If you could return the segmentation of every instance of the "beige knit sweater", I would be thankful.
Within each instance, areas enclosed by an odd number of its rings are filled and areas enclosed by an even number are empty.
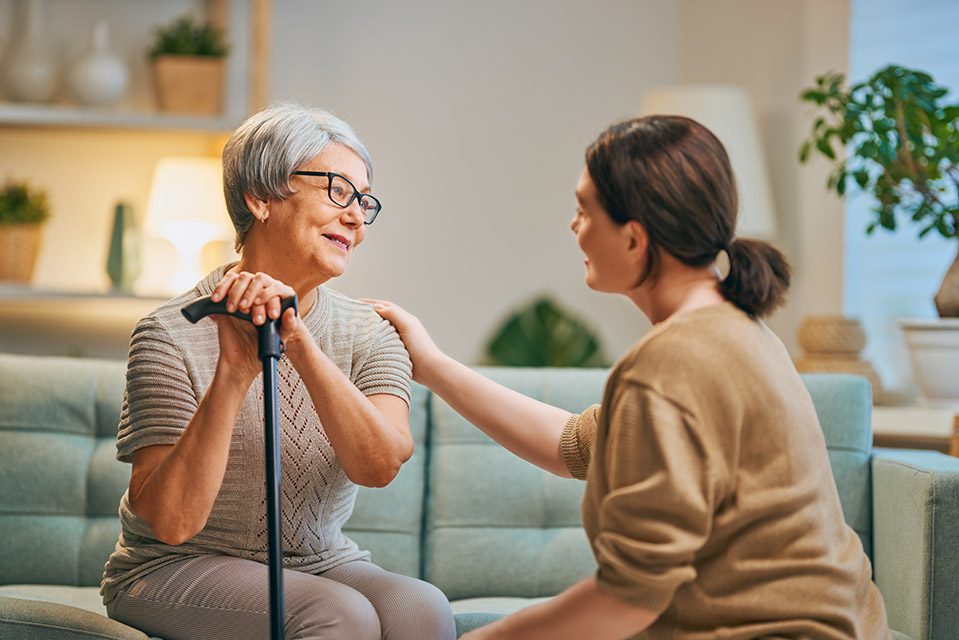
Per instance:
[[[192,299],[210,294],[230,264],[214,271],[189,292],[170,301],[139,322],[132,337],[117,443],[118,459],[130,462],[136,449],[152,445],[175,444],[197,408],[213,377],[218,356],[217,326],[208,318],[192,326],[179,310]],[[341,532],[352,512],[358,488],[347,478],[324,431],[307,389],[285,355],[278,363],[278,405],[281,434],[282,495],[281,500],[284,567],[317,574],[349,560],[370,557]],[[119,505],[121,532],[116,548],[106,564],[101,590],[105,603],[144,572],[190,555],[224,554],[266,562],[267,542],[265,499],[263,391],[261,374],[250,387],[235,424],[224,480],[204,529],[188,542],[172,547],[155,539],[147,523],[132,512],[126,492]],[[315,305],[302,319],[322,350],[365,395],[389,393],[410,401],[411,360],[395,329],[368,306],[319,286]]]
[[[885,609],[859,538],[845,523],[814,406],[781,341],[763,324],[726,303],[673,316],[655,327],[620,360],[611,372],[602,403],[571,419],[563,435],[562,451],[571,473],[588,481],[581,514],[596,559],[600,587],[620,600],[662,614],[640,639],[743,639],[764,637],[842,640],[889,638]]]

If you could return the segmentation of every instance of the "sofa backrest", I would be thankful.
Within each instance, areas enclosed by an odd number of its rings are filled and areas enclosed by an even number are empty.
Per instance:
[[[584,484],[577,480],[559,478],[521,461],[468,423],[435,395],[431,399],[431,436],[424,552],[424,578],[439,587],[451,599],[490,596],[552,596],[596,569],[581,523],[580,506]],[[480,368],[481,372],[494,380],[527,395],[576,413],[600,400],[607,370],[502,368]]]
[[[580,481],[556,478],[514,457],[456,415],[443,401],[415,383],[411,417],[416,453],[386,489],[361,489],[346,531],[386,569],[431,580],[453,598],[489,595],[551,595],[593,571],[594,563],[581,527],[579,508],[583,487]],[[99,585],[105,560],[113,550],[119,530],[117,504],[129,481],[130,466],[116,461],[114,444],[124,381],[124,362],[0,354],[0,584]],[[822,424],[846,520],[859,534],[868,552],[871,548],[870,389],[866,379],[843,375],[815,374],[804,376]],[[576,412],[600,400],[607,370],[488,368],[480,371],[520,392]]]
[[[561,479],[535,468],[505,451],[451,410],[440,398],[431,398],[431,438],[424,552],[424,578],[440,587],[451,599],[493,596],[549,596],[593,572],[596,566],[581,527],[579,508],[584,485],[580,481]],[[866,379],[848,375],[814,374],[803,376],[821,423],[846,520],[859,535],[868,554],[871,546],[871,505],[870,476],[871,434],[871,391]],[[542,401],[577,412],[600,400],[608,371],[602,370],[491,368],[479,370],[495,380]]]

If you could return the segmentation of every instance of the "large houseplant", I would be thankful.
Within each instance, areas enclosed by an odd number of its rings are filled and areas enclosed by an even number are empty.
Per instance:
[[[801,148],[800,159],[805,163],[813,152],[826,157],[834,164],[827,185],[842,198],[853,183],[874,197],[873,216],[865,229],[868,235],[880,227],[894,232],[905,219],[917,226],[920,239],[933,232],[954,241],[959,235],[959,104],[947,102],[948,89],[936,84],[928,73],[891,64],[864,81],[845,88],[843,74],[831,73],[816,78],[816,85],[802,92],[801,99],[819,106],[819,114]],[[901,320],[916,381],[928,400],[959,401],[959,253],[943,278],[934,300],[940,320]]]
[[[202,23],[187,15],[179,18],[172,23],[156,30],[154,43],[148,55],[153,63],[155,86],[160,107],[164,111],[204,115],[214,115],[221,112],[225,69],[225,58],[229,49],[221,29],[209,23]]]
[[[50,208],[46,192],[21,181],[9,180],[0,187],[0,280],[21,282],[27,283],[31,280],[40,244],[42,223],[50,216]]]
[[[950,239],[959,238],[959,104],[947,102],[948,89],[937,85],[930,75],[918,70],[892,65],[881,69],[866,81],[844,87],[844,74],[828,73],[815,79],[816,85],[802,92],[801,99],[821,107],[810,134],[800,148],[800,159],[804,162],[814,153],[824,156],[835,164],[827,185],[842,198],[851,182],[874,197],[873,218],[865,229],[868,235],[879,227],[895,232],[902,219],[917,224],[919,238],[934,232]],[[936,307],[941,317],[959,317],[959,257],[958,253],[935,296]]]
[[[599,338],[578,318],[555,304],[549,297],[539,297],[511,314],[494,333],[486,347],[487,364],[504,366],[555,367],[605,367],[610,365],[604,356]]]

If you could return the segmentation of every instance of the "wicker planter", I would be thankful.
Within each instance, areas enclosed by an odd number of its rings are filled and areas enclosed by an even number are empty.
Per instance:
[[[16,224],[0,224],[0,280],[27,283],[31,281],[41,240],[41,225],[34,223],[20,223]]]
[[[157,57],[153,63],[153,73],[155,89],[161,111],[196,115],[218,115],[222,112],[225,60],[221,58],[165,55]]]

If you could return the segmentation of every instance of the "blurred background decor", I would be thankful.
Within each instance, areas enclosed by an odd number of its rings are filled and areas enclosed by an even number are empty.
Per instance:
[[[118,202],[114,208],[114,215],[106,264],[106,271],[111,283],[111,290],[115,291],[128,292],[132,291],[135,280],[139,274],[140,264],[139,236],[132,210],[130,205],[124,202]]]
[[[58,74],[57,66],[53,54],[53,43],[48,42],[43,0],[26,0],[20,7],[19,24],[15,31],[17,35],[4,62],[4,86],[8,97],[14,101],[43,103],[51,100],[57,88]]]
[[[91,106],[113,106],[123,95],[128,85],[128,73],[124,60],[110,48],[109,27],[107,22],[99,21],[93,30],[88,50],[74,66],[71,70],[68,79],[71,91],[80,104]]]
[[[818,106],[818,116],[800,150],[800,160],[805,163],[813,153],[824,156],[834,164],[826,186],[842,198],[858,190],[873,197],[872,217],[866,228],[867,236],[879,228],[896,232],[901,219],[917,224],[919,239],[935,233],[953,242],[956,250],[959,246],[959,161],[959,103],[947,102],[948,88],[938,85],[927,72],[889,64],[864,81],[846,87],[844,74],[832,72],[816,77],[816,85],[803,91],[800,99]],[[901,319],[916,383],[927,401],[959,400],[959,250],[943,278],[934,300],[940,319]]]
[[[556,367],[608,367],[610,362],[605,358],[599,338],[577,317],[559,306],[548,297],[542,296],[513,312],[494,333],[487,344],[486,353],[489,364],[504,366]]]
[[[31,281],[36,260],[40,246],[42,225],[50,216],[50,207],[47,194],[44,190],[32,186],[24,181],[8,180],[0,189],[0,280],[27,283]]]
[[[224,202],[221,163],[216,157],[173,156],[160,158],[154,170],[144,225],[145,241],[144,251],[153,253],[145,256],[145,289],[157,293],[174,294],[191,288],[212,269],[235,256],[232,251],[234,230]],[[158,256],[164,249],[157,245],[165,245],[166,249],[173,251],[172,259]]]
[[[743,237],[755,237],[771,240],[776,234],[776,215],[759,125],[751,99],[745,89],[740,86],[713,84],[656,87],[645,92],[641,104],[641,114],[682,115],[693,119],[710,129],[724,145],[736,178],[739,206],[736,234]]]
[[[845,317],[840,315],[823,314],[806,316],[801,323],[799,329],[799,342],[805,353],[795,361],[798,371],[805,373],[848,373],[866,377],[871,384],[874,403],[881,404],[885,401],[885,394],[878,374],[870,363],[862,358],[862,352],[866,345],[866,335],[858,319]]]
[[[225,58],[229,50],[222,29],[208,22],[201,22],[186,14],[169,24],[157,29],[154,42],[149,54],[153,62],[153,72],[157,96],[161,111],[205,115],[214,115],[222,112],[225,65]]]

